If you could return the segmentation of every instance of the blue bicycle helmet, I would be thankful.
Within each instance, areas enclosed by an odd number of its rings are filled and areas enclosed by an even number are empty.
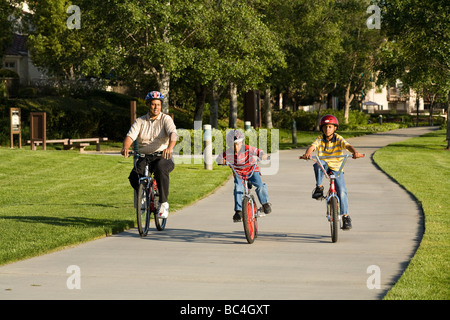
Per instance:
[[[163,101],[164,99],[164,97],[162,93],[158,91],[152,91],[148,93],[145,99],[146,102],[149,101],[157,99],[158,100]]]

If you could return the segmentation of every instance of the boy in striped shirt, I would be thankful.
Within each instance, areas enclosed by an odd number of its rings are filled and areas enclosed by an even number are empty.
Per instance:
[[[238,130],[232,130],[227,135],[227,145],[232,146],[216,158],[217,163],[225,165],[227,161],[236,167],[234,168],[238,174],[244,178],[248,178],[248,180],[252,185],[256,187],[256,193],[259,200],[262,205],[265,214],[269,214],[271,211],[271,204],[268,202],[269,198],[266,184],[262,183],[261,176],[255,157],[265,160],[269,157],[263,151],[254,147],[244,144],[245,137],[243,133]],[[242,206],[244,187],[239,177],[234,176],[234,208],[235,212],[233,216],[233,222],[239,222],[242,218]],[[249,179],[248,176],[253,169],[253,165],[257,165],[253,174]]]
[[[335,132],[338,128],[339,124],[337,118],[331,115],[325,115],[320,122],[320,129],[323,134],[317,137],[301,158],[310,160],[311,154],[314,150],[317,150],[319,156],[334,156],[343,155],[344,149],[352,153],[354,159],[364,157],[341,136]],[[348,230],[352,228],[350,216],[348,214],[348,203],[347,190],[345,184],[343,171],[340,176],[335,180],[337,192],[340,200],[340,214],[343,215],[343,229]],[[322,182],[324,175],[318,164],[314,164],[314,170],[316,181],[316,187],[313,193],[312,197],[318,200],[323,197],[323,187]],[[331,159],[321,160],[322,165],[326,171],[331,170],[336,174],[339,170],[341,164],[343,160],[341,157],[336,159]]]

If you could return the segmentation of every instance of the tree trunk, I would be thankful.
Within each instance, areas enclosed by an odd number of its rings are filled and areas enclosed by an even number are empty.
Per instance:
[[[210,104],[210,123],[212,127],[213,128],[218,129],[218,110],[220,95],[218,91],[218,90],[213,88],[211,91]]]
[[[156,78],[158,83],[159,89],[159,90],[163,95],[165,98],[163,102],[162,103],[162,112],[167,114],[169,111],[169,100],[170,80],[170,73],[166,71],[164,67],[163,67],[161,71],[156,74]]]
[[[203,112],[207,93],[207,87],[203,85],[204,86],[196,87],[195,91],[196,97],[196,103],[194,115],[194,121],[202,121]]]
[[[429,125],[432,126],[433,126],[433,112],[435,96],[437,95],[433,94],[429,96],[431,96],[431,101],[429,115]]]
[[[448,94],[447,107],[447,150],[450,150],[450,120],[449,122],[450,114],[450,93]]]
[[[327,95],[326,93],[322,93],[320,94],[319,103],[318,113],[317,115],[316,126],[315,131],[320,131],[320,120],[322,116],[321,113],[322,105],[324,102]]]
[[[233,83],[230,83],[230,100],[229,119],[229,128],[236,128],[237,126],[237,109],[238,111],[237,102],[237,85]]]
[[[272,115],[271,96],[271,91],[269,86],[267,86],[267,88],[265,90],[265,96],[264,101],[266,120],[266,125],[268,129],[272,129],[273,125],[272,124]]]
[[[351,103],[354,97],[354,93],[350,94],[351,84],[351,82],[350,81],[347,85],[346,90],[344,97],[345,101],[344,112],[344,120],[345,124],[348,124],[349,120],[349,112]]]

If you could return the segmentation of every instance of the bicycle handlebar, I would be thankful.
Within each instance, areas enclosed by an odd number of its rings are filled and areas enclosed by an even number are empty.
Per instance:
[[[321,160],[322,159],[327,159],[340,158],[344,158],[353,157],[353,155],[347,154],[346,155],[328,156],[312,156],[312,154],[310,158],[305,158],[303,156],[299,156],[299,159],[309,160],[313,160],[311,158],[313,157],[317,158]],[[362,156],[361,158],[365,157],[365,154],[361,154]],[[353,159],[358,159],[356,158],[355,158]]]
[[[146,154],[137,152],[131,150],[129,151],[129,155],[137,154],[135,155],[138,157],[142,157],[154,155],[155,156],[162,156],[162,151],[155,152],[150,154]]]
[[[227,161],[226,162],[225,164],[217,164],[220,165],[224,165],[228,166],[233,170],[234,174],[238,175],[241,179],[242,177],[241,175],[237,173],[236,169],[240,167],[253,167],[250,174],[248,174],[246,178],[248,179],[249,178],[254,174],[257,164],[260,160],[259,158],[256,158],[256,162],[254,164],[244,165],[235,165]],[[269,160],[270,158],[271,157],[266,158]]]
[[[344,158],[340,167],[337,173],[337,177],[339,177],[347,160],[347,158],[351,157],[354,155],[347,154],[346,155],[328,156],[319,156],[315,155],[310,157],[311,158],[305,158],[302,156],[299,157],[299,159],[312,160],[318,165],[319,165],[321,169],[324,173],[328,180],[330,178],[327,172],[319,160],[324,159],[329,159]],[[361,154],[363,158],[364,156],[365,158],[365,154]],[[355,158],[353,159],[358,159],[356,158]]]

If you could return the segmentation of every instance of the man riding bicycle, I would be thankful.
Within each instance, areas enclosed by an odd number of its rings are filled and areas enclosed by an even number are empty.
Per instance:
[[[314,141],[301,158],[304,159],[310,159],[311,154],[314,150],[318,150],[318,156],[338,156],[343,154],[344,149],[345,149],[352,153],[354,159],[359,158],[364,156],[357,152],[355,148],[348,143],[343,137],[336,133],[339,126],[338,119],[332,115],[324,115],[320,121],[320,129],[323,134],[319,135]],[[348,214],[348,200],[346,187],[343,172],[336,180],[336,187],[340,202],[340,213],[343,217],[343,229],[348,230],[352,228],[351,220]],[[312,197],[317,200],[321,199],[323,196],[323,189],[322,182],[324,175],[318,164],[314,164],[314,170],[316,181],[316,188],[314,189]],[[335,175],[339,170],[342,160],[332,159],[321,160],[321,162],[326,171],[332,170]]]
[[[161,105],[164,98],[163,94],[157,91],[150,91],[144,99],[149,110],[147,114],[137,119],[132,125],[123,142],[121,153],[126,159],[129,155],[129,149],[135,140],[137,140],[139,150],[138,152],[146,155],[150,163],[151,170],[154,174],[157,183],[161,205],[159,210],[158,217],[163,218],[167,218],[169,210],[168,198],[169,192],[169,174],[174,168],[174,162],[172,156],[172,152],[177,140],[177,133],[175,124],[170,116],[161,112]],[[146,163],[145,158],[139,158],[129,176],[129,180],[132,187],[136,190],[139,186],[139,179],[144,173]]]

